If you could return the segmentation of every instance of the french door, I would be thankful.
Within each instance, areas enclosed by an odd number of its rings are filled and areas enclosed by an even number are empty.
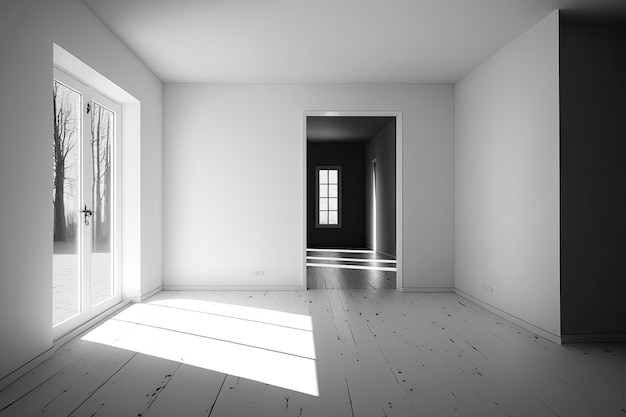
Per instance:
[[[120,106],[56,67],[54,71],[53,94],[54,126],[53,137],[53,207],[54,229],[53,256],[53,335],[56,339],[121,301],[120,276],[121,269],[119,252],[120,230],[120,181],[119,156]]]

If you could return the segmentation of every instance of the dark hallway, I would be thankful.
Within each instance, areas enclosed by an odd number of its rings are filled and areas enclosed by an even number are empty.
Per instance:
[[[394,117],[349,117],[345,116],[307,117],[307,249],[307,288],[396,288],[395,253],[395,150],[396,130]]]

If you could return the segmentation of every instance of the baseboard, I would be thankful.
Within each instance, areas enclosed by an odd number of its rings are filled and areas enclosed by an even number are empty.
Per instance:
[[[163,291],[303,291],[307,289],[305,286],[297,285],[268,285],[264,286],[238,285],[164,285],[162,288]]]
[[[86,332],[98,324],[102,322],[120,310],[124,308],[129,304],[130,304],[130,300],[125,300],[120,303],[114,306],[83,324],[66,334],[60,337],[54,341],[54,348],[55,350],[62,346],[66,343],[73,339],[81,334]]]
[[[556,344],[562,344],[562,338],[559,336],[538,327],[491,305],[458,289],[454,288],[454,292],[458,295],[503,318],[523,328]]]
[[[144,301],[163,290],[163,286],[160,286],[155,289],[144,294],[139,297],[132,297],[129,302],[136,303],[140,303]]]
[[[37,366],[52,356],[55,352],[56,348],[52,346],[42,353],[36,357],[0,379],[0,391],[1,391],[21,377],[29,372]]]
[[[79,335],[89,330],[93,327],[125,307],[130,303],[130,300],[125,300],[104,312],[57,339],[53,342],[53,346],[6,376],[0,378],[0,391],[15,381],[52,356],[62,346]]]
[[[454,292],[454,288],[450,287],[403,287],[398,289],[399,292],[408,293],[450,293]]]
[[[584,343],[622,343],[626,342],[626,334],[585,334],[581,335],[561,335],[561,340],[563,344]]]

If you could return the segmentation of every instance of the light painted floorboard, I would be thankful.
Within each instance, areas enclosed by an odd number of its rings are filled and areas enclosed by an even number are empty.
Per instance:
[[[306,291],[243,291],[163,292],[152,297],[133,323],[124,322],[126,331],[108,336],[108,342],[115,344],[132,335],[137,328],[162,330],[154,318],[166,311],[189,318],[189,311],[202,316],[198,323],[221,322],[224,318],[243,325],[281,331],[307,332],[312,326],[313,358],[286,339],[277,345],[263,330],[257,335],[259,342],[230,340],[222,328],[214,337],[209,327],[198,328],[172,320],[162,323],[170,336],[179,332],[190,343],[161,350],[162,337],[156,336],[141,349],[123,348],[76,338],[63,346],[52,357],[0,392],[0,416],[190,416],[349,416],[365,417],[446,416],[478,417],[499,416],[563,416],[626,417],[626,344],[582,344],[558,346],[454,294],[399,293],[394,290],[364,288],[360,289],[318,289]],[[190,357],[195,339],[202,343],[230,343],[233,352],[246,348],[266,355],[266,372],[257,379],[244,377],[235,365],[250,358],[228,358],[229,349],[217,356],[212,349],[200,350],[200,357]],[[295,387],[310,375],[287,369],[281,359],[313,363],[318,396],[298,391]],[[179,352],[181,362],[146,353],[153,346],[156,352]],[[261,381],[266,377],[273,380],[279,372],[287,375],[281,385]],[[112,320],[126,319],[136,306],[132,305]],[[206,359],[207,367],[198,366],[198,359]],[[234,372],[224,371],[231,363]]]

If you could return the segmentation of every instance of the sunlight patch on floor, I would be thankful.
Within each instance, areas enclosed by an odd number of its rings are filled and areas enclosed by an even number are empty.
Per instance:
[[[310,316],[267,309],[208,301],[189,299],[168,298],[160,300],[150,301],[146,304],[172,307],[234,318],[256,321],[268,324],[273,324],[279,326],[292,327],[297,329],[311,331],[313,330]]]
[[[264,309],[194,300],[170,299],[133,305],[102,324],[84,336],[82,340],[104,344],[248,379],[316,396],[319,392],[318,388],[312,322],[309,316]]]

